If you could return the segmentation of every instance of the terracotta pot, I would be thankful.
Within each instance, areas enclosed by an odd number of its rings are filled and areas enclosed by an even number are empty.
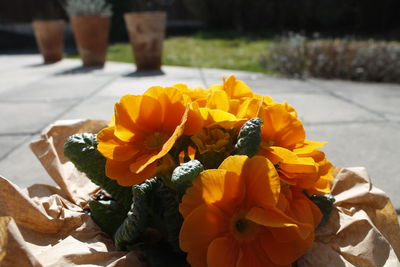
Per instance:
[[[162,57],[162,49],[165,32],[166,16],[166,12],[132,12],[123,14],[132,47],[135,60],[138,70],[155,70],[160,69]]]
[[[51,63],[56,62],[62,59],[63,54],[64,30],[64,20],[36,20],[32,22],[32,24],[36,40],[39,50],[43,57],[45,63]]]
[[[92,16],[74,16],[70,18],[70,22],[72,27],[79,54],[83,62],[83,66],[103,66],[105,62],[108,42],[108,36],[110,25],[110,17]]]

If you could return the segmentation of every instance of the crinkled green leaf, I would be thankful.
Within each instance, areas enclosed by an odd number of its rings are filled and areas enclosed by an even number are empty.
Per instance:
[[[178,208],[179,206],[179,193],[168,187],[158,178],[152,178],[139,185],[132,186],[133,198],[133,202],[127,217],[114,235],[114,241],[118,250],[129,250],[134,249],[139,243],[152,244],[163,242],[169,243],[170,252],[181,252],[179,246],[179,233],[183,220]]]
[[[171,181],[173,185],[177,190],[181,192],[185,192],[186,188],[191,185],[192,180],[198,176],[204,169],[204,168],[201,162],[197,160],[192,160],[182,164],[174,169],[171,177]]]
[[[246,155],[252,157],[258,153],[259,148],[261,140],[261,128],[263,121],[259,118],[253,118],[249,120],[242,126],[238,135],[237,141],[235,145],[235,154],[240,155]]]
[[[122,224],[115,233],[114,238],[115,245],[118,250],[127,250],[129,246],[132,246],[136,244],[139,238],[144,232],[146,228],[150,226],[149,222],[151,210],[150,205],[151,199],[155,188],[159,186],[160,180],[155,178],[151,178],[138,185],[132,186],[132,203],[131,208]]]
[[[88,203],[91,211],[90,215],[97,225],[107,234],[112,237],[116,231],[122,223],[126,217],[127,210],[121,205],[117,202],[113,200],[95,200]]]
[[[87,133],[81,133],[70,136],[67,140],[64,146],[64,154],[76,167],[80,171],[86,174],[87,177],[93,182],[109,193],[113,198],[121,204],[128,210],[132,202],[132,194],[131,187],[125,187],[121,186],[114,180],[112,180],[105,175],[105,166],[106,160],[97,149],[97,142],[95,134]]]
[[[168,242],[172,247],[175,251],[180,252],[179,243],[179,234],[183,221],[182,215],[179,212],[179,202],[177,193],[166,186],[162,185],[156,190],[155,194],[157,201],[161,207],[162,214],[162,218],[159,218],[163,221],[163,225],[165,230],[165,234]]]

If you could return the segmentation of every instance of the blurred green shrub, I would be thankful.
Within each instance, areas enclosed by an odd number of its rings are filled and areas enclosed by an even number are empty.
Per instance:
[[[268,69],[275,71],[287,76],[300,78],[310,76],[331,79],[345,79],[363,81],[388,82],[400,83],[400,43],[396,42],[359,41],[347,40],[306,40],[306,38],[297,34],[290,34],[286,37],[281,37],[269,46],[267,54],[261,56],[261,64]]]

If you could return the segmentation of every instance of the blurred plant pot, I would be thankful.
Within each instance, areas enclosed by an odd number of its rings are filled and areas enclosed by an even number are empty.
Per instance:
[[[34,20],[32,23],[36,40],[39,50],[43,57],[45,63],[53,63],[58,61],[62,59],[63,55],[64,41],[64,20]]]
[[[70,17],[70,21],[73,31],[78,51],[84,66],[103,66],[105,62],[108,43],[108,37],[110,25],[110,18],[102,16],[74,16]]]
[[[161,66],[163,41],[165,33],[166,16],[166,12],[160,11],[153,11],[151,12],[133,12],[125,13],[124,17],[129,37],[131,43],[136,64],[138,70],[158,70]]]

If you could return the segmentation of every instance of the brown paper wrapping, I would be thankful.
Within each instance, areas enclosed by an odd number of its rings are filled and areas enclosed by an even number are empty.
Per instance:
[[[63,144],[68,136],[78,132],[97,132],[107,124],[103,121],[59,121],[46,129],[39,140],[31,144],[32,150],[59,187],[35,184],[26,189],[19,188],[7,179],[0,177],[0,266],[74,266],[78,265],[93,266],[145,266],[138,252],[120,252],[116,251],[110,238],[98,228],[88,215],[83,212],[83,207],[99,189],[63,157]],[[298,266],[400,266],[400,229],[396,212],[385,193],[373,186],[364,168],[339,169],[331,189],[336,201],[328,224],[317,229],[315,242],[308,252],[297,262]]]

